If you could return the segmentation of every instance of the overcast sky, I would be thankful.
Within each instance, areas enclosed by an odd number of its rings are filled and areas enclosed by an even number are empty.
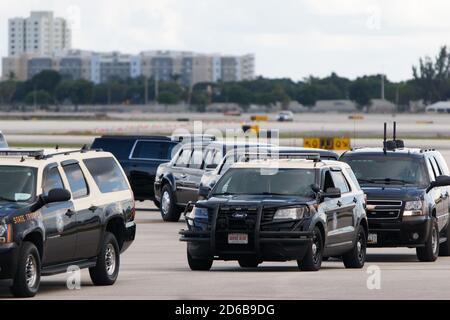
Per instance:
[[[450,2],[445,0],[265,0],[74,0],[2,0],[0,14],[0,56],[7,56],[7,21],[9,17],[28,16],[30,10],[53,10],[56,15],[68,18],[74,29],[73,47],[99,51],[117,50],[129,53],[158,49],[186,50],[213,53],[239,54],[252,53],[256,54],[256,74],[268,77],[289,77],[298,80],[309,75],[325,76],[334,71],[340,75],[352,78],[360,75],[384,72],[391,80],[403,80],[412,77],[411,67],[421,56],[428,55],[434,56],[441,45],[450,44]]]

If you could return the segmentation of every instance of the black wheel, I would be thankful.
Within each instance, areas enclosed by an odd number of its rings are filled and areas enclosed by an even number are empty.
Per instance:
[[[18,264],[16,274],[13,280],[13,284],[11,288],[11,293],[16,297],[31,297],[35,296],[38,291],[40,283],[41,273],[41,262],[39,253],[36,247],[33,243],[28,242],[24,242],[20,251],[18,260]]]
[[[443,243],[441,243],[439,249],[439,256],[450,256],[450,220],[445,230],[444,238],[445,237],[448,239]]]
[[[317,271],[321,268],[323,249],[323,241],[321,233],[319,228],[315,226],[314,231],[314,235],[313,240],[309,246],[305,255],[303,259],[297,261],[300,270],[305,271]]]
[[[366,234],[364,228],[360,225],[357,230],[355,244],[351,251],[348,252],[343,255],[343,262],[346,268],[362,268],[364,265],[366,257],[367,239]]]
[[[159,209],[160,209],[160,202],[157,200],[153,200],[154,205]]]
[[[211,269],[213,263],[213,259],[196,259],[192,257],[188,251],[187,253],[188,263],[191,270],[196,271],[207,271]]]
[[[101,251],[97,258],[97,263],[95,267],[88,268],[92,282],[96,285],[99,286],[113,285],[118,277],[120,265],[120,251],[115,237],[112,233],[106,232]]]
[[[242,268],[257,268],[260,263],[261,262],[256,259],[241,259],[237,261]]]
[[[436,218],[433,218],[432,228],[429,236],[424,246],[416,248],[416,251],[418,259],[423,262],[432,262],[436,260],[439,255],[439,231],[437,222]]]
[[[182,210],[177,206],[176,202],[175,197],[171,189],[170,185],[167,184],[163,186],[161,194],[161,201],[160,210],[163,221],[173,222],[177,222],[179,220]]]

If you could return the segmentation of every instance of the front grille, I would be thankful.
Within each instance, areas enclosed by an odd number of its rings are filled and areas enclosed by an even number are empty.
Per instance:
[[[403,202],[398,200],[367,200],[367,214],[369,219],[398,219],[400,215],[402,208]]]

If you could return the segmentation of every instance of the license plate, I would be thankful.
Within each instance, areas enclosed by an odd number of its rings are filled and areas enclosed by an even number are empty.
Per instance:
[[[248,244],[248,234],[236,233],[232,233],[234,234],[228,234],[228,243],[231,244]]]
[[[371,244],[377,244],[377,234],[371,233],[369,233],[368,238],[368,243]]]

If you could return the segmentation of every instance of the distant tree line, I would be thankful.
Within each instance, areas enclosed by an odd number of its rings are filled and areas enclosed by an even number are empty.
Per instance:
[[[355,102],[359,108],[370,105],[370,100],[381,97],[381,74],[361,76],[353,80],[339,76],[335,73],[323,78],[319,78],[311,76],[300,81],[294,81],[290,79],[270,79],[259,77],[250,81],[207,83],[199,83],[188,89],[181,85],[179,79],[175,78],[168,82],[158,82],[155,87],[155,80],[143,78],[114,79],[98,84],[83,79],[77,80],[67,79],[55,71],[45,70],[26,81],[17,81],[12,74],[8,80],[0,82],[0,104],[19,105],[35,105],[39,106],[69,104],[76,106],[87,104],[142,104],[153,101],[168,105],[184,102],[199,107],[200,110],[210,103],[220,102],[225,103],[235,103],[245,108],[252,104],[265,105],[273,105],[279,103],[285,107],[292,101],[296,101],[308,107],[314,106],[317,100],[349,99]],[[407,81],[393,82],[388,79],[384,79],[385,98],[399,106],[407,106],[410,101],[423,100],[425,104],[450,99],[450,54],[446,46],[442,46],[436,58],[426,57],[419,59],[418,65],[412,67],[413,78]]]

